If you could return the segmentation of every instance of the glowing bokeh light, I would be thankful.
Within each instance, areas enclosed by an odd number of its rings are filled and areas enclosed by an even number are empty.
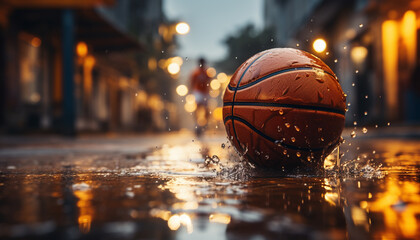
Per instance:
[[[170,63],[167,68],[168,72],[173,75],[178,74],[180,70],[180,65],[174,62],[172,63]]]
[[[325,50],[327,46],[326,41],[323,39],[320,38],[316,39],[313,43],[313,47],[316,52],[320,53],[324,51],[325,51]]]
[[[177,33],[182,35],[186,34],[190,31],[190,27],[187,23],[183,22],[181,22],[176,25],[176,31]]]
[[[76,51],[78,56],[83,57],[85,57],[87,55],[88,51],[88,47],[86,43],[84,42],[79,42],[76,46]]]
[[[214,90],[218,90],[221,86],[220,82],[216,79],[213,79],[210,83],[210,87]]]
[[[195,111],[197,108],[197,106],[195,102],[189,103],[188,102],[184,105],[184,108],[187,112],[191,113]]]
[[[186,102],[189,103],[195,103],[195,96],[192,94],[190,94],[186,96]]]
[[[216,76],[216,70],[214,68],[210,67],[211,68],[208,68],[206,72],[209,77],[212,78],[215,76]]]
[[[365,59],[368,53],[368,51],[365,47],[361,46],[357,46],[352,48],[350,53],[351,59],[352,59],[354,63],[358,64],[362,63]]]
[[[220,83],[224,83],[224,82],[228,81],[228,77],[225,73],[221,72],[223,73],[219,73],[217,76],[217,80],[218,79]]]
[[[187,86],[183,85],[179,85],[176,89],[177,94],[180,96],[184,96],[188,93],[188,89]]]

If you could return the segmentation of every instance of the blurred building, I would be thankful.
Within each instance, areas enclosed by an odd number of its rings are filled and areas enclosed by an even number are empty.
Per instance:
[[[149,130],[165,130],[170,123],[165,122],[165,116],[175,112],[169,99],[171,80],[169,74],[156,66],[159,59],[170,56],[174,43],[172,38],[166,41],[158,29],[167,23],[162,10],[162,1],[149,0],[145,1],[125,0],[77,0],[71,1],[37,0],[0,0],[0,97],[0,126],[8,132],[47,131],[73,134],[80,131]]]
[[[273,27],[276,31],[276,39],[280,47],[293,47],[308,51],[318,56],[332,68],[338,76],[343,89],[347,95],[348,109],[346,116],[347,125],[353,125],[355,121],[359,124],[381,125],[389,122],[396,123],[420,123],[419,107],[420,103],[419,31],[420,23],[420,0],[402,0],[398,1],[384,0],[265,0],[265,27]],[[326,42],[326,49],[315,51],[312,44],[319,38]]]

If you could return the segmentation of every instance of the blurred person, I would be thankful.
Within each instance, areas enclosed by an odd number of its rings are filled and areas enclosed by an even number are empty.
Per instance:
[[[198,66],[192,73],[190,79],[190,89],[192,89],[192,92],[195,97],[196,105],[197,103],[197,108],[194,115],[196,124],[196,132],[197,136],[200,136],[207,124],[209,117],[209,111],[207,101],[209,98],[209,88],[210,78],[207,73],[206,62],[204,58],[200,58],[198,62]]]

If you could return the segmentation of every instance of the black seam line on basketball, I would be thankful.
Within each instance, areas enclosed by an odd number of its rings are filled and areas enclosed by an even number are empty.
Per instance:
[[[249,87],[254,85],[268,78],[278,75],[288,72],[294,71],[311,70],[320,70],[336,79],[336,76],[333,74],[320,68],[312,67],[296,67],[294,68],[290,68],[281,70],[271,73],[256,80],[250,83],[246,84],[242,86],[239,86],[239,83],[236,85],[240,87],[233,87],[229,85],[228,84],[228,89],[231,90],[242,90]]]
[[[258,57],[250,63],[248,67],[245,69],[240,78],[237,84],[238,87],[240,83],[245,74],[252,65],[259,59],[268,53],[267,51],[266,53],[265,53]],[[239,147],[240,145],[240,143],[237,137],[236,129],[235,128],[234,121],[232,118],[232,127],[234,132],[235,138],[238,143]],[[232,107],[231,114],[233,115],[234,108],[234,104],[237,91],[237,89],[236,89],[233,96],[232,101]]]
[[[320,111],[327,112],[336,113],[344,116],[346,111],[327,107],[314,106],[306,105],[285,104],[279,103],[258,102],[235,102],[235,105],[240,106],[252,106],[271,107],[275,107],[292,108],[310,110]],[[224,101],[223,106],[231,106],[233,102],[225,102]]]
[[[291,149],[296,150],[311,152],[320,151],[324,149],[325,148],[305,148],[287,144],[268,136],[257,129],[251,124],[245,120],[239,117],[235,116],[228,116],[224,119],[224,123],[225,123],[229,120],[235,120],[241,122],[251,129],[253,131],[262,137],[275,144],[277,144],[281,145],[283,147]]]

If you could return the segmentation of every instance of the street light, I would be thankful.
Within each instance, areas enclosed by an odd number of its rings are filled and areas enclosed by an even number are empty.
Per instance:
[[[183,22],[181,22],[177,24],[175,28],[177,33],[182,35],[186,34],[190,31],[190,27],[187,23]]]
[[[313,47],[316,52],[320,53],[324,51],[325,51],[327,45],[325,40],[321,38],[316,39],[313,43]]]

